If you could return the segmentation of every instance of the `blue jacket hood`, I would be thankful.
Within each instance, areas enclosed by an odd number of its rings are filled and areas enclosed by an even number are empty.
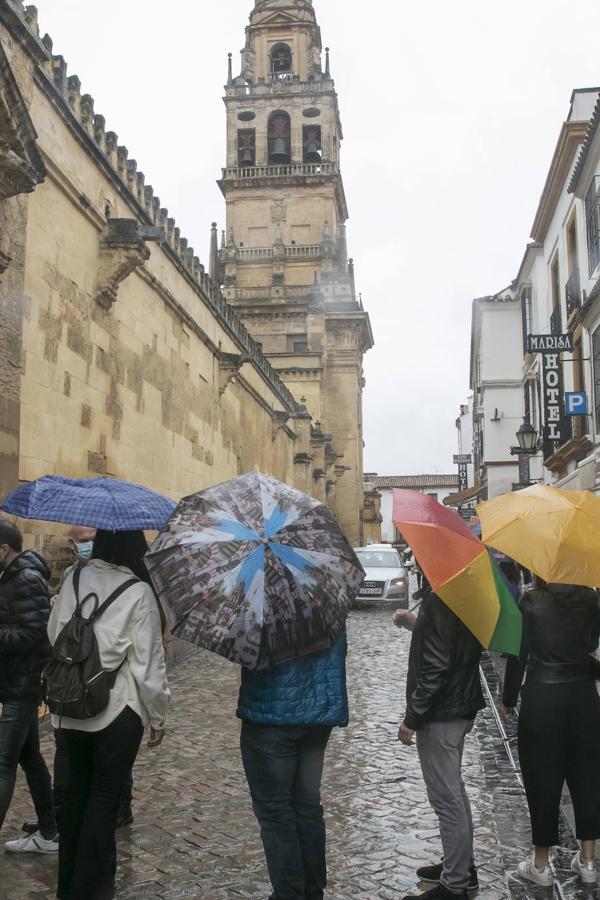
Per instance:
[[[330,649],[296,659],[264,670],[252,671],[243,668],[237,716],[246,721],[256,724],[291,726],[347,726],[349,718],[345,663],[347,651],[347,640],[345,630]]]

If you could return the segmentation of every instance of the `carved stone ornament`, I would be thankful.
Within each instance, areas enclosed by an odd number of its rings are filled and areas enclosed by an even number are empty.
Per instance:
[[[219,361],[219,393],[222,397],[234,377],[238,375],[247,359],[246,357],[240,354],[221,353]]]
[[[136,269],[143,266],[150,256],[150,251],[144,240],[141,227],[136,219],[110,219],[100,241],[100,254],[95,299],[108,312],[116,301],[120,284]]]
[[[273,223],[281,223],[287,221],[287,203],[283,200],[276,200],[271,207],[271,219]]]
[[[272,436],[273,442],[281,429],[283,429],[289,420],[290,417],[288,413],[280,411],[273,411],[272,415],[273,419],[272,428]]]
[[[0,200],[34,191],[37,185],[45,179],[46,171],[41,155],[37,146],[37,135],[21,92],[12,70],[4,48],[0,45]]]

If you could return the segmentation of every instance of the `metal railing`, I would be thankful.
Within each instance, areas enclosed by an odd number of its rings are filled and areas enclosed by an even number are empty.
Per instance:
[[[566,300],[567,320],[571,317],[572,313],[581,307],[581,293],[579,269],[575,265],[565,285]]]
[[[559,304],[554,309],[551,315],[550,320],[550,328],[551,334],[555,335],[562,334],[562,312]]]
[[[586,231],[588,253],[589,275],[591,278],[600,261],[600,176],[595,176],[593,179],[585,199]]]

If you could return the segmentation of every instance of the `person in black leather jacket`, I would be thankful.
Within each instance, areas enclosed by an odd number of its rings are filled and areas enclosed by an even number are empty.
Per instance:
[[[501,712],[507,722],[517,702],[525,671],[526,677],[518,723],[518,735],[520,762],[531,816],[534,857],[521,863],[518,870],[522,876],[536,883],[548,886],[553,880],[549,862],[549,848],[559,843],[558,829],[561,794],[566,780],[573,801],[577,836],[583,845],[572,861],[572,868],[585,883],[596,884],[597,874],[594,859],[594,841],[600,838],[600,700],[595,686],[593,653],[598,647],[600,636],[600,606],[597,592],[589,588],[538,582],[536,588],[524,594],[521,603],[524,621],[521,655],[508,659]]]
[[[436,887],[419,896],[432,900],[450,900],[456,896],[467,898],[467,890],[479,886],[473,856],[473,828],[470,805],[461,773],[465,737],[472,729],[476,713],[485,706],[479,672],[481,645],[467,628],[426,584],[420,610],[414,625],[409,658],[404,722],[400,727],[399,739],[409,746],[416,731],[420,763],[430,802],[439,819],[444,858],[440,864],[423,867],[416,872],[422,880],[437,883]]]
[[[0,518],[0,701],[2,708],[0,719],[0,828],[3,823],[13,795],[18,764],[24,769],[38,816],[40,831],[13,842],[6,849],[22,852],[55,853],[58,849],[50,776],[39,747],[38,708],[41,701],[41,672],[49,657],[50,649],[46,631],[50,612],[48,581],[50,571],[43,557],[35,549],[23,552],[21,535],[17,527]]]

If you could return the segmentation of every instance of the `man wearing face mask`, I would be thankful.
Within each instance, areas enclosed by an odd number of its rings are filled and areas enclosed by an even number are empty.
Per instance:
[[[0,719],[0,828],[3,823],[12,798],[19,763],[24,771],[38,816],[39,825],[35,833],[8,843],[7,849],[16,852],[56,853],[58,849],[57,830],[52,795],[50,775],[40,751],[38,721],[38,709],[41,699],[41,673],[50,655],[47,630],[50,607],[48,585],[50,570],[42,556],[35,550],[23,551],[22,535],[16,526],[0,518],[0,701],[2,708]]]

